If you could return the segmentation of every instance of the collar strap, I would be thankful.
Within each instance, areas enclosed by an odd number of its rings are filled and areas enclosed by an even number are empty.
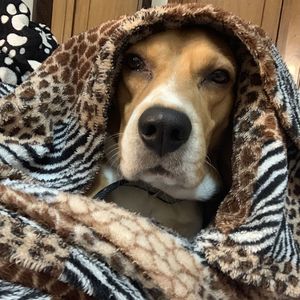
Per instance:
[[[105,200],[109,194],[121,186],[129,186],[144,190],[145,191],[152,196],[153,196],[168,204],[173,204],[178,202],[182,200],[178,199],[175,199],[161,191],[161,190],[155,188],[151,186],[150,185],[140,181],[134,182],[130,182],[124,179],[121,179],[105,187],[97,193],[94,197],[96,199],[103,199]]]

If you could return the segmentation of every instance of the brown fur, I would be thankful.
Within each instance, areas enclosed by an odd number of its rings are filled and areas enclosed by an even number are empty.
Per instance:
[[[200,125],[203,129],[196,139],[200,139],[204,147],[200,147],[191,155],[199,157],[196,161],[197,169],[195,176],[188,186],[198,185],[209,168],[214,173],[213,167],[206,160],[207,155],[213,158],[218,152],[222,138],[228,123],[234,96],[233,88],[236,74],[236,62],[231,50],[224,40],[212,30],[204,29],[188,29],[184,30],[170,30],[153,35],[137,43],[129,48],[127,53],[139,55],[145,61],[146,69],[140,72],[135,72],[123,66],[121,77],[121,82],[118,90],[117,107],[110,116],[109,128],[113,134],[120,133],[119,146],[119,161],[121,165],[129,150],[128,145],[136,142],[127,141],[123,134],[130,118],[139,105],[139,114],[153,105],[160,105],[181,110],[176,103],[169,103],[168,99],[160,98],[155,99],[155,104],[143,104],[146,97],[159,87],[167,84],[171,79],[175,87],[174,93],[179,97],[190,103],[198,118],[194,123],[200,121]],[[203,81],[207,75],[218,69],[226,69],[230,75],[230,81],[225,84],[216,84],[211,82]],[[136,164],[137,159],[140,165],[152,158],[144,151],[143,146],[137,144],[132,147],[138,148],[142,156],[127,164]],[[127,146],[123,150],[122,139],[124,139],[123,144]],[[139,139],[138,135],[133,137],[134,140]]]
[[[180,94],[191,102],[203,124],[204,124],[206,144],[212,148],[217,145],[220,135],[227,126],[234,95],[232,89],[235,77],[236,67],[235,60],[231,51],[223,39],[211,30],[193,29],[195,30],[171,30],[154,35],[132,46],[127,52],[138,54],[147,61],[150,70],[149,72],[133,73],[124,68],[122,74],[122,83],[119,90],[118,101],[120,110],[121,122],[120,132],[124,131],[126,125],[136,106],[141,103],[146,96],[155,88],[170,79],[176,72],[176,85]],[[213,70],[223,68],[229,71],[231,76],[231,80],[228,84],[220,86],[216,85],[209,85],[199,88],[198,81]],[[164,99],[160,99],[160,104],[164,106]]]

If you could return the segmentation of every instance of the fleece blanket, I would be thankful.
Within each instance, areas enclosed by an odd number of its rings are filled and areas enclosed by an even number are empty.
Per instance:
[[[299,93],[276,48],[260,28],[245,22],[236,16],[211,6],[179,5],[142,10],[131,16],[125,16],[74,37],[61,46],[11,94],[0,100],[0,293],[2,299],[124,299],[300,299],[300,259],[299,252],[300,230],[300,166],[299,162],[300,132]],[[96,173],[100,172],[107,126],[107,113],[115,92],[124,51],[132,44],[156,32],[185,26],[209,26],[226,36],[235,49],[239,66],[233,122],[232,186],[220,205],[212,225],[200,231],[194,239],[189,240],[158,227],[149,220],[112,204],[84,196]]]

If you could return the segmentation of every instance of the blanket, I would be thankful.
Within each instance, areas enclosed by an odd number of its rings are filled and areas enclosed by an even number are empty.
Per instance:
[[[32,299],[294,299],[300,299],[300,206],[299,202],[300,188],[300,128],[299,93],[275,46],[259,27],[245,22],[235,15],[213,7],[189,4],[173,6],[166,6],[142,10],[131,16],[123,16],[72,38],[61,46],[11,94],[0,99],[0,299],[19,299],[23,296]],[[124,52],[129,46],[146,37],[159,31],[188,26],[209,26],[223,34],[234,46],[239,67],[233,116],[232,185],[219,207],[211,225],[200,231],[194,239],[188,240],[158,226],[148,219],[112,204],[84,196],[96,174],[100,172],[107,127],[108,110],[114,97]]]

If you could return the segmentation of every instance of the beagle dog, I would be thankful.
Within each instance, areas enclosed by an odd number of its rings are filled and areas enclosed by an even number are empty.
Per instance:
[[[213,30],[197,28],[191,29],[169,30],[155,34],[131,46],[125,53],[119,86],[116,97],[116,106],[111,110],[109,127],[111,135],[105,148],[106,152],[107,166],[104,171],[108,180],[105,184],[110,183],[121,177],[134,182],[144,182],[177,200],[171,203],[166,203],[149,194],[133,188],[121,188],[111,193],[110,200],[121,206],[155,220],[160,224],[171,228],[188,238],[194,235],[202,228],[201,202],[208,201],[222,189],[222,181],[213,162],[220,151],[221,142],[229,121],[234,98],[234,86],[236,75],[236,61],[230,48],[222,37]],[[96,179],[90,195],[100,189],[101,179]]]

